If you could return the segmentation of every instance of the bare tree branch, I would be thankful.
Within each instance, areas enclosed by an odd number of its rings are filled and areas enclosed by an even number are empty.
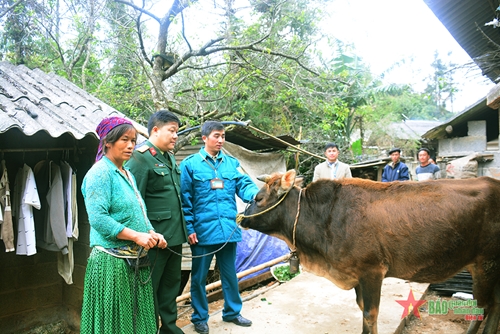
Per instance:
[[[201,133],[201,131],[199,128],[198,130],[194,130],[189,133],[188,135],[180,137],[177,141],[175,146],[174,149],[174,153],[176,152],[183,147],[190,143],[191,143],[191,141],[198,137]]]
[[[496,43],[486,34],[484,32],[479,26],[476,21],[475,24],[477,29],[483,36],[485,38],[497,48],[500,49],[500,45],[499,45]]]
[[[5,9],[1,14],[0,12],[0,18],[1,18],[7,14],[7,13],[11,11],[18,5],[23,2],[23,0],[19,0],[17,1],[13,4]]]
[[[74,49],[74,51],[77,51],[75,56],[73,58],[72,63],[71,61],[70,66],[71,72],[73,69],[80,60],[82,57],[87,47],[91,40],[91,36],[87,34],[86,33],[86,37],[84,38],[82,43],[77,43],[77,45],[81,45],[79,47]]]
[[[192,51],[192,48],[185,34],[185,25],[183,12],[181,10],[182,27],[182,35],[187,45],[188,45],[189,51]]]
[[[157,45],[157,53],[161,54],[165,54],[167,44],[168,32],[170,25],[174,17],[175,17],[180,13],[186,8],[188,7],[193,3],[198,0],[191,1],[181,0],[174,0],[174,1],[170,9],[167,13],[161,20],[160,24],[160,28]]]
[[[255,46],[269,37],[270,33],[269,31],[264,37],[245,45],[233,46],[226,46],[212,47],[217,43],[225,39],[225,36],[221,36],[217,38],[213,39],[208,42],[198,50],[192,51],[192,50],[186,53],[167,70],[164,75],[164,80],[172,76],[181,70],[187,67],[180,68],[180,65],[190,58],[204,56],[215,53],[225,51],[247,50],[282,57],[294,61],[305,70],[319,77],[319,74],[301,63],[299,58],[301,56],[293,56],[280,52],[274,51],[270,49],[259,48]],[[302,50],[301,54],[305,53],[307,47]]]
[[[151,66],[153,66],[153,63],[149,58],[146,52],[145,48],[144,43],[141,26],[141,22],[142,12],[139,12],[139,14],[137,17],[135,22],[139,41],[141,53],[143,57],[144,60]],[[143,5],[144,7],[144,3],[143,1]]]
[[[222,62],[218,63],[209,65],[201,66],[197,66],[189,65],[179,66],[178,71],[180,71],[186,69],[201,70],[218,67],[220,66],[224,66],[228,64],[228,62]]]
[[[136,10],[149,16],[155,20],[160,24],[161,24],[161,18],[158,17],[152,13],[145,9],[137,6],[133,3],[130,1],[118,0],[114,0],[115,2],[124,4],[131,7]]]
[[[300,62],[299,57],[296,57],[288,55],[283,53],[270,50],[267,50],[253,46],[252,45],[249,49],[255,51],[269,54],[289,59],[294,61],[301,67],[305,70],[319,77],[319,73],[318,73],[307,67]]]
[[[191,51],[186,53],[171,66],[165,72],[163,75],[163,80],[167,79],[175,74],[179,71],[179,67],[187,60],[192,57],[204,55],[204,50],[212,45],[221,41],[225,39],[225,37],[219,37],[209,41],[197,51]]]

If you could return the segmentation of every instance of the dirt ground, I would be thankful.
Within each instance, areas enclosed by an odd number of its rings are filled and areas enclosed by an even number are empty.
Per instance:
[[[280,283],[274,280],[271,280],[258,285],[248,289],[241,292],[241,297],[244,301],[249,298],[251,298],[258,295],[262,292],[268,289],[272,286],[279,284]],[[177,327],[181,328],[191,323],[190,319],[192,313],[192,309],[189,304],[182,305],[178,304],[178,312]],[[209,314],[211,315],[217,312],[221,312],[222,310],[224,301],[222,299],[209,303]]]
[[[456,314],[452,311],[450,311],[445,315],[442,314],[438,315],[430,315],[428,311],[429,304],[428,302],[420,308],[421,319],[413,317],[402,332],[402,334],[428,334],[432,333],[461,334],[465,333],[470,324],[470,320],[466,320],[464,314]],[[432,291],[428,291],[424,296],[424,299],[428,301],[456,301],[459,299],[440,296]],[[478,332],[478,333],[482,333],[482,325]]]
[[[66,322],[62,321],[58,322],[41,326],[31,329],[22,333],[23,334],[77,334],[77,333],[70,330]]]
[[[428,302],[420,307],[420,312],[421,318],[412,317],[400,334],[461,334],[465,333],[471,321],[465,319],[465,315],[455,314],[450,311],[445,315],[441,314],[437,315],[430,315],[428,311]],[[186,325],[190,324],[190,318],[192,310],[188,304],[178,308],[178,318],[177,325],[181,328]],[[260,291],[266,290],[271,284],[280,284],[274,280],[266,285],[257,287],[250,290],[244,291],[241,294],[243,299],[247,298],[252,298],[252,295],[259,295]],[[424,295],[424,299],[428,301],[435,301],[439,300],[447,302],[458,299],[438,295],[430,290]],[[218,300],[209,304],[209,313],[212,314],[221,311],[223,306],[223,300]],[[482,328],[480,328],[479,333],[482,333]]]
[[[449,297],[443,297],[438,295],[431,291],[427,291],[423,298],[428,302],[419,308],[421,317],[420,319],[413,317],[400,334],[461,334],[465,333],[471,321],[465,319],[465,315],[455,314],[451,311],[444,315],[443,314],[435,315],[429,314],[429,305],[428,301],[456,301],[457,299]],[[68,330],[64,322],[48,325],[25,332],[24,334],[75,334]],[[241,294],[243,301],[253,298],[257,298],[271,287],[280,283],[276,281],[272,280],[264,284],[245,290]],[[190,318],[192,310],[188,302],[187,304],[178,306],[178,318],[177,325],[181,328],[190,324]],[[223,300],[217,300],[209,304],[209,313],[212,315],[222,311],[223,304]],[[481,327],[479,333],[483,332]]]

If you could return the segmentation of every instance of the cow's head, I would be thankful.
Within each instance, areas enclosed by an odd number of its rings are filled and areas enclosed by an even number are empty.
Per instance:
[[[257,194],[254,200],[245,211],[241,226],[245,228],[251,228],[267,234],[281,234],[283,229],[283,222],[289,212],[295,212],[296,202],[288,198],[282,199],[290,192],[294,192],[295,200],[297,197],[298,190],[293,190],[295,186],[300,187],[303,181],[302,177],[297,177],[295,170],[291,170],[284,173],[275,173],[271,175],[262,175],[257,178],[266,183]],[[277,203],[283,199],[280,203]]]

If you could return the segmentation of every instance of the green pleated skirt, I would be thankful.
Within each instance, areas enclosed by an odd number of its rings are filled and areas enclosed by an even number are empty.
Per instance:
[[[88,260],[85,277],[80,334],[156,334],[156,324],[152,283],[148,280],[150,273],[150,268],[138,269],[138,276],[133,268],[128,266],[123,258],[117,258],[94,248],[91,252]],[[141,283],[149,281],[145,284]]]

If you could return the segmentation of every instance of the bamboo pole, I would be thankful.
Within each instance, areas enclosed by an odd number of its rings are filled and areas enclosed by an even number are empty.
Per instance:
[[[296,152],[295,155],[295,170],[297,171],[299,170],[299,166],[300,152]],[[299,131],[299,136],[298,140],[299,142],[302,138],[302,126],[300,126]]]
[[[275,259],[243,271],[237,274],[237,279],[241,278],[258,271],[276,264],[282,262],[287,261],[291,254],[287,254]],[[212,290],[221,286],[221,282],[220,280],[206,286],[206,291]],[[191,297],[191,293],[186,293],[181,295],[176,298],[176,302],[182,301]]]

